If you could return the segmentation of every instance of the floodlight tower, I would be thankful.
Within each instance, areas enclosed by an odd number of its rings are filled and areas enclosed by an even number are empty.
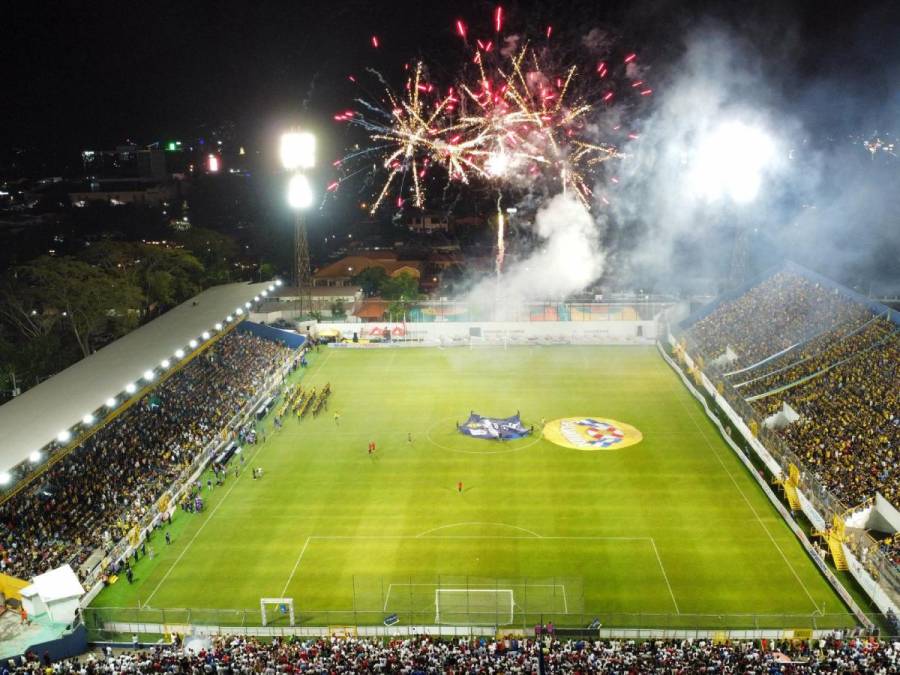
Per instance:
[[[300,318],[312,308],[310,287],[311,283],[310,257],[305,223],[303,212],[313,203],[313,192],[309,181],[303,170],[314,168],[315,162],[315,151],[316,139],[312,133],[292,131],[282,135],[280,149],[282,164],[286,170],[293,172],[288,184],[287,200],[289,205],[296,213],[294,237],[293,279],[300,297]]]

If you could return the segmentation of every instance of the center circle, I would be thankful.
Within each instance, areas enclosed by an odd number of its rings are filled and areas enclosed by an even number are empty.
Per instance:
[[[437,419],[428,429],[426,433],[427,440],[435,446],[445,450],[464,454],[481,455],[485,455],[506,454],[526,450],[542,440],[541,435],[536,435],[529,443],[516,447],[512,447],[501,450],[467,450],[448,446],[436,440],[432,436],[432,432],[440,425],[457,421],[457,419],[452,417]],[[474,439],[466,437],[474,443],[485,445],[490,442],[482,439]],[[518,443],[518,441],[495,441],[495,443],[506,445],[513,443]]]

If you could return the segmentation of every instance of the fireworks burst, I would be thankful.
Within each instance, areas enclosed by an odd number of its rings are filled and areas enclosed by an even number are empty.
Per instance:
[[[576,59],[566,65],[558,52],[549,47],[554,28],[548,25],[534,45],[518,35],[503,36],[505,13],[499,5],[491,14],[492,39],[471,39],[468,25],[457,19],[453,29],[469,50],[469,57],[453,81],[440,83],[431,78],[424,63],[408,64],[405,86],[398,94],[377,71],[369,70],[381,87],[380,96],[358,96],[356,109],[339,113],[334,119],[365,130],[369,143],[336,163],[346,173],[329,188],[336,190],[341,181],[372,168],[385,177],[369,209],[373,213],[391,198],[400,209],[409,199],[415,208],[424,208],[427,188],[440,175],[449,181],[498,191],[498,272],[502,265],[504,219],[500,204],[503,191],[571,192],[588,208],[593,203],[609,203],[605,195],[593,196],[594,177],[600,164],[624,157],[614,139],[638,138],[615,121],[621,111],[611,112],[621,99],[645,98],[653,92],[640,76],[635,52],[616,57],[606,48],[603,61]],[[380,46],[373,36],[372,46]]]

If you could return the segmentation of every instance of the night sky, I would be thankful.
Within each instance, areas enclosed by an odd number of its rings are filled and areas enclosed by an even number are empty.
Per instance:
[[[476,29],[480,22],[487,29],[494,3],[336,0],[329,2],[23,2],[6,5],[0,30],[4,64],[0,147],[30,146],[68,157],[82,147],[116,144],[128,138],[140,143],[181,136],[225,120],[235,121],[244,136],[264,143],[286,123],[302,117],[308,124],[329,125],[332,113],[352,98],[345,77],[371,63],[389,73],[410,57],[423,56],[433,63],[453,63],[463,55],[452,24],[460,16]],[[897,95],[898,3],[844,2],[768,3],[656,2],[576,2],[503,2],[510,28],[553,25],[561,41],[595,25],[614,27],[660,74],[677,59],[681,34],[700,21],[712,17],[737,29],[761,51],[774,81],[806,98],[805,79],[827,75],[835,97],[822,103],[816,123],[834,126],[849,122],[840,105],[846,97]],[[369,46],[373,33],[381,38],[381,50]]]

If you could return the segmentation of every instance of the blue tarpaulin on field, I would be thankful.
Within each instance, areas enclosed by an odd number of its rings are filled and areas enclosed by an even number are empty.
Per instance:
[[[458,427],[460,433],[474,437],[491,440],[508,440],[517,439],[527,436],[531,431],[523,425],[519,414],[506,418],[490,418],[471,412],[467,421]]]

